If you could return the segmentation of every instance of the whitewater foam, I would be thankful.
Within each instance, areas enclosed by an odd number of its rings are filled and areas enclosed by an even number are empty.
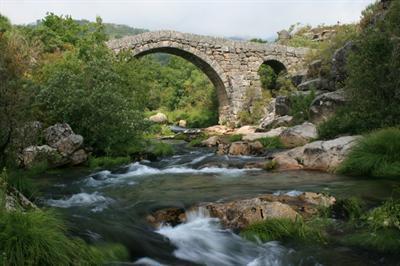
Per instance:
[[[174,252],[174,256],[178,258],[187,260],[204,265],[248,265],[252,266],[265,265],[275,266],[283,264],[288,250],[276,242],[269,242],[264,245],[259,245],[245,240],[228,230],[221,228],[218,218],[211,218],[204,210],[200,212],[189,212],[187,215],[187,222],[174,227],[166,225],[161,226],[156,232],[167,237],[177,248]]]
[[[46,204],[50,206],[61,208],[79,207],[84,206],[88,206],[97,205],[91,210],[95,212],[101,211],[110,203],[114,200],[111,199],[103,196],[100,193],[96,192],[90,194],[88,193],[83,192],[81,193],[75,194],[67,198],[59,199],[50,199],[46,201]]]

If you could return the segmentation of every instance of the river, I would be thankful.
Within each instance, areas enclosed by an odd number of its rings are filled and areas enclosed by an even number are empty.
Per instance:
[[[230,231],[222,228],[217,219],[208,217],[207,213],[190,213],[188,221],[175,227],[165,226],[155,230],[146,221],[146,216],[153,211],[165,207],[189,207],[197,203],[250,197],[265,193],[284,193],[295,194],[304,191],[326,192],[337,197],[358,196],[372,203],[389,196],[389,192],[394,185],[394,181],[376,180],[364,178],[353,178],[324,173],[307,171],[271,172],[256,169],[250,170],[241,168],[246,163],[264,159],[255,157],[240,157],[216,156],[211,149],[187,147],[184,143],[175,143],[176,155],[154,162],[144,161],[96,172],[78,168],[58,173],[50,174],[41,180],[41,205],[55,208],[63,214],[71,227],[72,234],[82,237],[91,243],[104,242],[116,242],[125,245],[130,253],[130,262],[113,264],[130,265],[313,265],[378,265],[383,261],[381,257],[361,251],[339,246],[312,248],[307,246],[294,248],[275,241],[259,244],[247,241]]]

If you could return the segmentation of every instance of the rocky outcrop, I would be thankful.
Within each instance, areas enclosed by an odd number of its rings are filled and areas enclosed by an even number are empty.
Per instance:
[[[349,54],[357,49],[355,44],[353,41],[349,41],[342,47],[338,49],[334,52],[332,60],[331,75],[335,84],[335,88],[338,89],[342,88],[344,82],[347,77],[346,65],[347,63],[347,58]]]
[[[346,99],[344,90],[337,90],[337,91],[325,93],[318,96],[312,101],[310,108],[310,114],[312,122],[318,124],[322,122],[327,121],[335,112],[338,108],[346,103]]]
[[[230,133],[234,131],[233,129],[223,125],[215,125],[203,129],[203,130],[206,134],[213,135],[222,135]]]
[[[265,111],[265,115],[260,121],[259,128],[264,129],[269,129],[281,126],[286,126],[290,125],[293,120],[293,117],[288,115],[290,110],[290,101],[288,97],[284,96],[278,96],[270,101],[268,105],[266,106]]]
[[[261,122],[260,127],[261,128],[267,129],[271,129],[279,127],[285,127],[290,126],[293,122],[293,117],[288,115],[282,116],[270,115],[272,116],[265,117],[263,121]]]
[[[334,171],[346,157],[353,146],[362,137],[358,136],[344,136],[336,139],[325,141],[318,141],[312,142],[301,147],[299,147],[286,151],[275,154],[273,160],[276,164],[276,169],[281,170],[307,169],[311,170]]]
[[[161,114],[160,112],[156,114],[149,117],[149,120],[152,122],[156,123],[163,124],[168,122],[168,119],[166,115],[162,113]]]
[[[280,138],[285,147],[294,147],[303,145],[307,143],[311,140],[317,138],[317,129],[315,125],[311,123],[307,122],[304,122],[303,124],[291,127],[286,129],[280,134]]]
[[[302,91],[321,90],[330,90],[329,83],[327,80],[320,77],[310,80],[308,80],[297,86],[298,90]]]
[[[243,126],[239,128],[234,131],[234,134],[238,134],[243,135],[253,133],[256,131],[257,127],[253,126],[245,125],[247,126]]]
[[[4,206],[4,210],[7,211],[25,211],[33,209],[38,209],[38,207],[27,198],[19,191],[13,187],[8,185],[5,180],[4,180],[0,178],[0,196],[4,197],[5,198],[0,198],[0,204],[3,206],[0,206],[0,213],[2,211],[1,208],[2,207]]]
[[[44,130],[44,138],[47,145],[33,146],[29,146],[22,151],[22,163],[24,167],[29,168],[38,163],[45,162],[50,166],[60,166],[69,164],[74,165],[80,164],[86,161],[88,157],[87,153],[83,148],[83,138],[81,135],[75,134],[69,125],[65,123],[60,123],[49,127]]]
[[[324,195],[319,193],[309,192],[305,192],[295,196],[291,196],[287,194],[280,195],[270,194],[265,194],[254,198],[237,200],[220,203],[210,203],[192,207],[188,211],[207,211],[210,216],[218,218],[225,227],[233,229],[242,229],[252,224],[269,219],[278,218],[283,218],[295,220],[299,216],[308,217],[318,212],[318,209],[323,206],[328,207],[334,204],[336,200],[334,197]],[[186,221],[186,215],[183,209],[179,208],[169,208],[157,211],[147,217],[148,222],[156,226],[167,223],[171,225],[175,225]]]

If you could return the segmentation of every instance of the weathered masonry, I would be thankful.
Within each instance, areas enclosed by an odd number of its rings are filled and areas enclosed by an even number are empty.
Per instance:
[[[209,78],[217,89],[219,101],[219,113],[220,123],[227,121],[235,121],[238,113],[242,108],[246,91],[249,87],[253,87],[257,92],[261,93],[261,85],[259,76],[257,72],[262,63],[270,64],[277,71],[284,69],[290,73],[294,73],[303,68],[305,56],[308,50],[305,48],[297,48],[274,44],[265,44],[236,41],[220,38],[190,34],[173,31],[155,31],[132,36],[128,36],[121,39],[112,40],[107,43],[110,48],[116,52],[123,50],[131,50],[134,56],[139,57],[147,54],[160,52],[172,54],[180,56],[188,60],[201,69]]]

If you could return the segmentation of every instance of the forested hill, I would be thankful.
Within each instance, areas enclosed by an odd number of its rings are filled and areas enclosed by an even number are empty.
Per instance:
[[[141,33],[147,32],[150,30],[139,28],[135,28],[127,25],[111,23],[104,23],[105,31],[106,35],[111,39],[116,39],[121,38],[125,36],[132,35],[140,34]],[[77,22],[80,24],[90,23],[89,21],[85,20],[78,20]]]

